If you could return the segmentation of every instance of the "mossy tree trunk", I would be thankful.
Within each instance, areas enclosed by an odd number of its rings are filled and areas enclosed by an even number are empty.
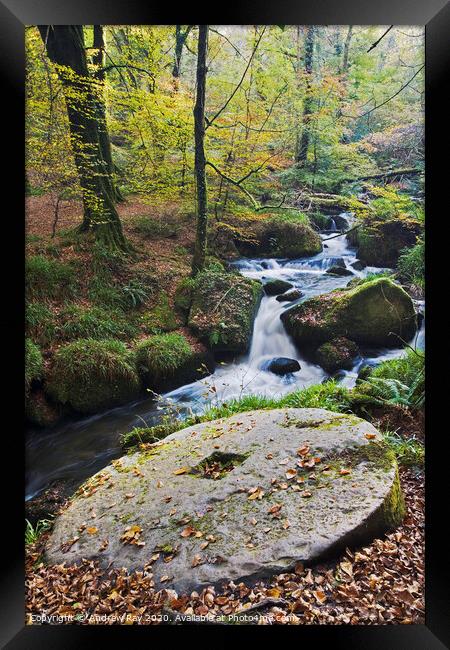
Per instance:
[[[79,232],[92,232],[97,240],[110,248],[125,250],[129,248],[124,236],[120,219],[115,206],[113,184],[102,152],[96,97],[96,81],[89,73],[87,63],[82,25],[40,25],[39,30],[50,59],[56,66],[63,87],[69,121],[70,139],[83,197],[84,216]]]
[[[312,75],[313,63],[314,41],[315,29],[312,25],[308,27],[305,39],[304,58],[304,71],[306,78],[306,84],[305,95],[303,105],[302,126],[300,140],[297,147],[296,163],[301,166],[306,166],[307,162],[307,158],[310,140],[310,121],[313,110],[312,85],[311,81]]]
[[[208,46],[208,25],[199,25],[199,31],[196,80],[197,84],[196,100],[194,108],[195,163],[195,171],[197,191],[197,226],[195,247],[192,265],[192,274],[195,275],[204,268],[207,244],[207,227],[208,223],[207,208],[207,189],[205,168],[206,162],[204,146],[205,128],[205,102],[206,80],[206,58]]]
[[[97,110],[98,114],[99,140],[103,159],[105,163],[107,172],[111,180],[114,201],[119,202],[125,201],[122,194],[114,181],[115,168],[112,157],[111,144],[107,126],[106,113],[105,86],[105,58],[106,46],[103,25],[93,25],[93,47],[95,51],[93,58],[93,62],[96,69],[94,74],[98,84],[98,89],[96,99]]]

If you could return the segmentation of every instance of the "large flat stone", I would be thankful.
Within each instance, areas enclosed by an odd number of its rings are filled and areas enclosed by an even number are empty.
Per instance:
[[[84,558],[97,559],[104,565],[140,569],[152,561],[156,588],[170,587],[183,592],[228,580],[255,579],[293,568],[297,562],[310,563],[329,556],[347,545],[364,543],[399,523],[404,513],[395,458],[385,447],[380,434],[365,420],[320,409],[277,409],[269,411],[254,411],[190,427],[175,433],[145,451],[122,457],[94,476],[78,490],[70,505],[57,519],[46,549],[46,560],[51,563],[74,563]]]

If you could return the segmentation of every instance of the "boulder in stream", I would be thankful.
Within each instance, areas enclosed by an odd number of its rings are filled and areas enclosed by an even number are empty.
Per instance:
[[[66,405],[76,411],[86,414],[95,413],[131,401],[139,395],[142,387],[136,369],[133,355],[122,342],[112,339],[99,340],[87,339],[80,339],[62,346],[55,353],[45,390],[56,403]]]
[[[234,242],[241,255],[252,257],[280,257],[289,258],[308,257],[321,252],[322,248],[322,241],[319,234],[309,225],[300,219],[288,221],[280,217],[274,217],[253,221],[248,224],[248,229],[244,238],[235,231]]]
[[[290,302],[298,299],[302,297],[303,293],[298,289],[293,288],[295,289],[293,289],[282,294],[277,296],[276,299],[279,302]]]
[[[203,344],[189,341],[182,333],[166,333],[149,337],[140,341],[136,347],[136,365],[141,378],[145,386],[156,392],[168,391],[184,384],[190,383],[207,375],[214,371],[215,363],[213,355]]]
[[[283,375],[299,371],[301,368],[300,364],[297,360],[288,358],[281,357],[277,357],[268,362],[265,369],[278,375]]]
[[[273,296],[281,294],[285,292],[289,289],[293,288],[293,285],[289,282],[285,281],[281,279],[272,279],[267,282],[263,287],[264,291],[266,295]]]
[[[398,525],[405,514],[395,455],[386,447],[380,433],[365,420],[320,409],[300,409],[288,408],[240,413],[232,417],[198,424],[174,433],[146,450],[125,456],[113,462],[82,485],[56,521],[45,551],[46,562],[70,565],[83,559],[98,560],[102,566],[125,567],[130,570],[152,570],[156,589],[171,588],[181,594],[230,581],[252,581],[293,570],[298,562],[309,564],[326,559],[347,547],[362,545]]]
[[[191,297],[188,321],[188,325],[199,339],[215,352],[221,352],[239,354],[245,353],[249,347],[253,328],[253,324],[262,295],[262,286],[260,282],[246,278],[237,273],[223,272],[203,272],[196,277],[191,292]]]
[[[344,276],[349,276],[353,275],[353,272],[349,269],[347,269],[344,265],[344,267],[337,265],[333,265],[327,269],[326,273],[333,275]]]
[[[367,267],[365,263],[358,259],[349,265],[352,267],[352,268],[358,271],[360,271]]]
[[[397,264],[399,256],[404,249],[414,246],[423,229],[420,223],[416,219],[404,216],[393,219],[385,219],[373,218],[365,220],[361,223],[360,227],[348,235],[350,242],[358,248],[358,256],[361,261],[370,266],[394,268]]]
[[[358,346],[352,341],[344,337],[340,337],[322,344],[316,351],[315,356],[318,364],[328,372],[332,373],[340,369],[351,369],[354,359],[358,356],[359,352]]]
[[[382,277],[361,284],[351,289],[337,290],[311,298],[284,311],[281,315],[281,319],[289,333],[297,344],[317,346],[339,337],[345,337],[357,343],[378,346],[396,347],[402,343],[399,337],[405,341],[410,340],[416,331],[417,325],[413,302],[407,293],[397,284],[388,278]]]

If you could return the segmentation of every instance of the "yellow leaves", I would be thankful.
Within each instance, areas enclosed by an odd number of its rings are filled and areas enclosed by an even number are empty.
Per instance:
[[[255,488],[250,488],[248,492],[249,496],[248,495],[248,500],[262,499],[265,493],[260,487],[253,487]]]
[[[140,540],[140,536],[142,532],[142,528],[137,525],[132,525],[134,526],[127,527],[122,535],[120,539],[124,544],[129,544],[134,545],[142,548],[145,544],[145,542]]]
[[[190,467],[181,467],[173,472],[174,475],[182,475],[187,473],[190,471]]]
[[[288,469],[285,473],[286,479],[289,480],[293,479],[297,474],[297,470],[295,469]]]
[[[69,551],[74,544],[79,540],[79,536],[75,536],[75,537],[63,543],[60,547],[61,551],[65,553]]]
[[[303,446],[297,450],[297,455],[301,456],[305,456],[309,454],[310,448],[308,445],[304,445],[306,446]]]
[[[94,526],[90,527],[88,527],[87,526],[86,531],[89,535],[93,535],[98,533],[98,528]]]
[[[321,590],[317,590],[312,592],[316,600],[319,604],[323,604],[326,600],[327,598],[325,593]]]
[[[268,510],[268,514],[272,515],[272,518],[279,518],[280,516],[280,511],[282,507],[282,504],[275,504]]]
[[[346,561],[344,561],[339,564],[340,568],[348,577],[352,578],[353,576],[353,568],[351,563]]]
[[[275,598],[279,598],[280,597],[282,592],[279,589],[275,588],[271,588],[266,591],[266,595],[269,597]]]

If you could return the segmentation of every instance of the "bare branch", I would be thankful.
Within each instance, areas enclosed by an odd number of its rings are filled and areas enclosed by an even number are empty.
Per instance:
[[[230,96],[223,106],[221,107],[211,119],[205,117],[206,123],[206,129],[219,117],[219,115],[223,112],[235,95],[241,86],[252,61],[256,52],[260,42],[266,30],[266,25],[261,33],[249,59],[242,76],[239,82]]]
[[[381,103],[375,106],[371,109],[359,115],[354,116],[348,115],[342,115],[345,117],[353,119],[358,119],[367,115],[371,113],[382,106],[386,104],[393,99],[403,91],[413,80],[421,71],[425,67],[424,63],[407,82],[393,95]]]
[[[367,51],[367,53],[368,53],[376,47],[380,42],[389,32],[393,27],[393,25],[391,25],[382,35]]]

